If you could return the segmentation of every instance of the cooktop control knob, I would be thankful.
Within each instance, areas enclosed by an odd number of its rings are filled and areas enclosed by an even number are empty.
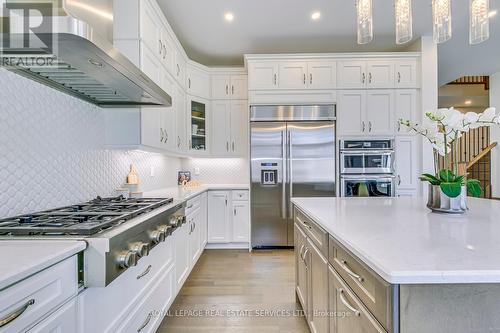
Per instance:
[[[169,221],[169,224],[173,227],[177,227],[178,225],[178,221],[176,217],[171,217]]]
[[[178,225],[181,225],[186,223],[187,221],[185,216],[179,216],[177,217],[178,221]]]
[[[143,257],[148,255],[150,247],[148,243],[139,242],[132,244],[132,245],[130,249],[131,251],[135,252],[138,257]]]
[[[162,225],[158,227],[158,230],[162,232],[166,239],[166,237],[171,235],[174,229],[172,226],[164,225]]]
[[[137,256],[135,252],[131,251],[123,251],[118,254],[117,260],[118,264],[121,268],[127,268],[132,267],[137,265]]]
[[[158,229],[153,231],[150,236],[152,241],[156,244],[160,243],[161,242],[165,241],[165,235],[166,237],[164,230],[163,232],[160,228]]]

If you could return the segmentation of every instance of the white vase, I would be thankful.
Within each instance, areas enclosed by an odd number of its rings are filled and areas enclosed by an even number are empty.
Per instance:
[[[460,195],[455,198],[449,198],[446,194],[442,192],[441,188],[437,185],[433,185],[429,184],[429,194],[427,206],[430,209],[435,212],[438,212],[454,214],[461,214],[465,213],[468,209],[467,204],[467,190],[466,186],[462,186],[462,190]]]

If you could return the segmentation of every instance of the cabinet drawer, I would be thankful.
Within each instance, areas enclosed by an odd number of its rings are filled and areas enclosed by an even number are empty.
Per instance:
[[[77,305],[76,298],[75,297],[47,318],[28,331],[30,333],[36,333],[73,332],[77,332]]]
[[[306,234],[311,240],[318,248],[325,257],[329,256],[328,255],[328,233],[303,213],[296,208],[294,210],[295,222],[303,229]]]
[[[47,314],[70,298],[76,296],[78,288],[77,273],[77,257],[73,256],[22,281],[0,292],[0,322],[10,317],[11,319],[9,323],[5,323],[0,329],[3,333],[12,332],[20,332],[24,331]]]
[[[352,255],[332,237],[330,235],[329,256],[329,261],[338,273],[357,296],[388,332],[392,332],[392,312],[394,295],[396,287],[387,283],[369,268]]]
[[[329,285],[330,313],[345,314],[345,316],[334,316],[330,317],[330,333],[387,333],[384,329],[370,313],[366,307],[362,303],[343,281],[342,279],[333,268],[329,265]]]
[[[125,318],[125,322],[114,330],[114,332],[131,333],[142,333],[155,332],[166,313],[174,298],[175,280],[174,268],[172,267],[160,277],[158,283],[152,287],[149,293],[144,296],[144,300],[134,307],[134,311]]]
[[[242,201],[249,200],[249,191],[245,190],[239,190],[237,191],[232,191],[232,198],[233,200],[237,200]]]
[[[188,200],[186,204],[186,215],[191,214],[189,213],[193,212],[200,207],[201,207],[201,202],[202,196],[200,195],[198,196]]]

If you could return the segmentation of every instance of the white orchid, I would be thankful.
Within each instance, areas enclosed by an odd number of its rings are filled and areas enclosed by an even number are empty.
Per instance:
[[[411,122],[407,120],[400,120],[400,123],[408,127],[417,133],[425,137],[431,144],[437,153],[445,158],[445,165],[447,165],[447,157],[453,146],[453,143],[462,137],[464,133],[468,132],[469,130],[485,126],[500,125],[500,115],[498,115],[495,108],[492,107],[487,109],[482,113],[469,112],[465,114],[453,108],[442,108],[435,111],[426,112],[423,125]]]

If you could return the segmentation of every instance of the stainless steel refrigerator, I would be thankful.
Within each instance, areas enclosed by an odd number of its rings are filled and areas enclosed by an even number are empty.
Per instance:
[[[281,247],[293,247],[293,213],[290,197],[316,197],[335,196],[336,163],[335,132],[335,105],[316,105],[312,106],[254,106],[250,107],[251,135],[251,199],[252,248]]]

